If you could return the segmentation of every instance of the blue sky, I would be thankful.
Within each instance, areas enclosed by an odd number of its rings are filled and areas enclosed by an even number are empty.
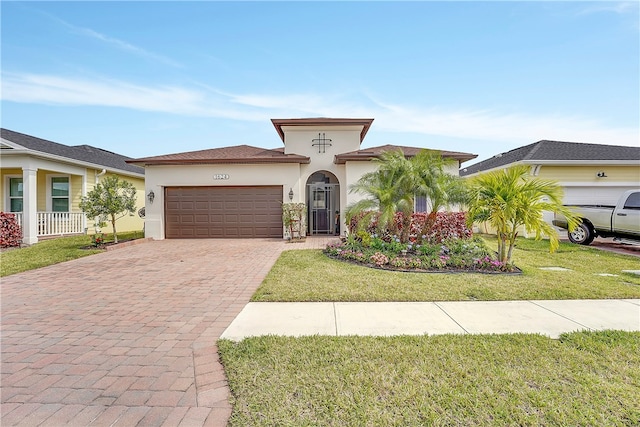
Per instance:
[[[640,146],[640,14],[638,2],[514,2],[123,2],[1,2],[2,127],[69,145],[89,144],[132,157],[147,156],[244,144],[268,148],[282,147],[270,118],[342,117],[375,119],[362,147],[393,144],[476,153],[482,159],[541,139]]]

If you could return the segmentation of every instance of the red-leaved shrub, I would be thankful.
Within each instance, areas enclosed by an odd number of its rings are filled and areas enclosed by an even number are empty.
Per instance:
[[[466,225],[466,212],[433,212],[429,214],[420,212],[412,214],[411,219],[408,240],[414,242],[436,244],[448,239],[455,238],[466,239],[472,237],[472,230]],[[370,234],[377,233],[377,216],[365,224],[359,224],[365,217],[364,213],[353,217],[350,222],[349,227],[350,232],[355,233],[359,230],[359,226]],[[383,232],[382,238],[387,239],[394,235],[401,236],[404,228],[402,211],[395,214],[394,221],[390,229]]]
[[[19,246],[22,238],[22,233],[15,215],[10,213],[0,212],[0,247],[4,248],[9,247],[14,247]]]

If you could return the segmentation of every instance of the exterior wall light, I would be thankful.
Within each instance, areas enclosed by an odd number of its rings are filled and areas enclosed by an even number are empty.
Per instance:
[[[150,191],[147,196],[147,198],[151,204],[152,204],[155,198],[155,195],[153,191]]]
[[[607,176],[604,171],[600,171],[595,175],[599,178],[602,178],[607,177]]]
[[[288,194],[290,201],[292,201],[294,196],[294,194],[292,188],[290,188],[290,190]]]

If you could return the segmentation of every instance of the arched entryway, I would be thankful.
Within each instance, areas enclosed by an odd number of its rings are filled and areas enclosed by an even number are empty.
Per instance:
[[[322,171],[317,171],[308,178],[306,185],[306,195],[308,215],[308,235],[316,235],[318,234],[331,235],[340,233],[339,227],[340,221],[339,215],[340,209],[340,193],[338,180],[332,172]]]

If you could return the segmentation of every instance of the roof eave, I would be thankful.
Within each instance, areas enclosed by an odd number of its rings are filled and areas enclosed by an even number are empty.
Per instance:
[[[24,155],[50,160],[61,163],[65,163],[73,165],[78,165],[86,168],[97,169],[104,169],[110,172],[121,175],[125,175],[144,179],[144,173],[138,173],[95,163],[87,162],[80,160],[74,159],[67,157],[61,156],[30,149],[25,148],[18,150],[8,150],[2,153],[3,156]],[[129,163],[129,161],[125,161],[125,163]]]
[[[347,119],[331,118],[299,118],[297,119],[271,119],[272,123],[281,139],[284,143],[285,138],[284,133],[283,126],[345,126],[363,126],[363,127],[360,133],[360,144],[363,141],[374,119],[373,118],[367,119],[353,119],[345,118]]]
[[[150,159],[149,160],[141,159],[127,161],[127,163],[139,165],[143,167],[148,166],[182,165],[200,165],[223,164],[280,164],[284,163],[291,164],[291,163],[306,164],[310,164],[310,158],[306,157],[307,158],[293,158],[271,159],[248,159],[244,158],[232,159],[170,159],[164,160],[160,159],[156,160]]]

